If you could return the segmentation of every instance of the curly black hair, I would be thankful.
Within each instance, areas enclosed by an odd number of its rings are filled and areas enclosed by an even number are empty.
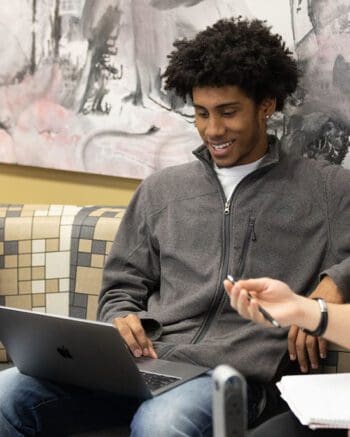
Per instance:
[[[209,86],[217,87],[230,85],[239,87],[258,104],[266,98],[276,98],[276,109],[281,111],[287,96],[293,93],[296,89],[299,75],[296,61],[280,35],[271,33],[271,27],[267,25],[265,21],[255,19],[250,20],[238,18],[222,19],[199,33],[191,40],[185,38],[177,40],[173,44],[176,49],[168,55],[169,63],[164,75],[166,90],[172,90],[185,101],[187,97],[192,97],[192,91],[194,87]]]

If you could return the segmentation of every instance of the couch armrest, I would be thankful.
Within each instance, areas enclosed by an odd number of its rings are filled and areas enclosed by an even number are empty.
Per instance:
[[[71,275],[69,315],[73,317],[92,319],[96,319],[97,303],[101,287],[103,269],[106,257],[110,250],[123,215],[125,211],[125,207],[100,207],[92,206],[82,208],[75,218],[72,231],[71,261],[70,270]]]

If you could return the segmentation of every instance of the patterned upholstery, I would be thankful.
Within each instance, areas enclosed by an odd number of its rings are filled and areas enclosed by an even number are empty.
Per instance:
[[[0,205],[0,304],[36,311],[91,319],[95,319],[98,295],[100,290],[103,266],[126,207],[104,207],[96,206],[82,207],[66,205]],[[0,362],[7,361],[6,351],[0,346]]]

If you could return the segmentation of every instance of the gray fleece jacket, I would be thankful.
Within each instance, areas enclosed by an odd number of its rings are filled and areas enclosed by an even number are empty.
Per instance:
[[[287,348],[287,329],[267,329],[241,318],[230,306],[222,284],[228,273],[236,278],[269,276],[285,281],[298,293],[306,295],[315,288],[322,272],[331,275],[348,301],[350,296],[350,172],[338,166],[288,155],[281,151],[278,142],[271,136],[269,150],[256,170],[241,180],[229,202],[225,201],[224,193],[213,169],[210,156],[204,145],[193,152],[198,159],[191,163],[167,168],[148,177],[139,187],[125,214],[105,267],[98,312],[99,319],[110,323],[116,317],[134,313],[140,317],[145,328],[153,340],[160,358],[196,363],[212,368],[221,363],[231,364],[249,378],[263,382],[271,381]]]

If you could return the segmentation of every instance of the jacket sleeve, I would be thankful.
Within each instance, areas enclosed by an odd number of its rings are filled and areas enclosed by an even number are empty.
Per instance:
[[[160,334],[161,324],[147,315],[147,302],[150,294],[159,291],[159,279],[160,275],[159,258],[159,251],[156,239],[152,237],[147,220],[147,189],[144,182],[137,190],[124,215],[105,265],[103,274],[102,289],[100,294],[97,315],[98,319],[107,322],[112,322],[114,318],[126,316],[131,313],[136,314],[141,320],[149,336],[156,339]]]
[[[338,287],[343,296],[345,302],[350,302],[350,171],[346,170],[341,167],[334,167],[328,177],[327,189],[328,205],[329,229],[330,249],[336,261],[334,265],[322,272],[321,276],[327,275],[331,277]]]

